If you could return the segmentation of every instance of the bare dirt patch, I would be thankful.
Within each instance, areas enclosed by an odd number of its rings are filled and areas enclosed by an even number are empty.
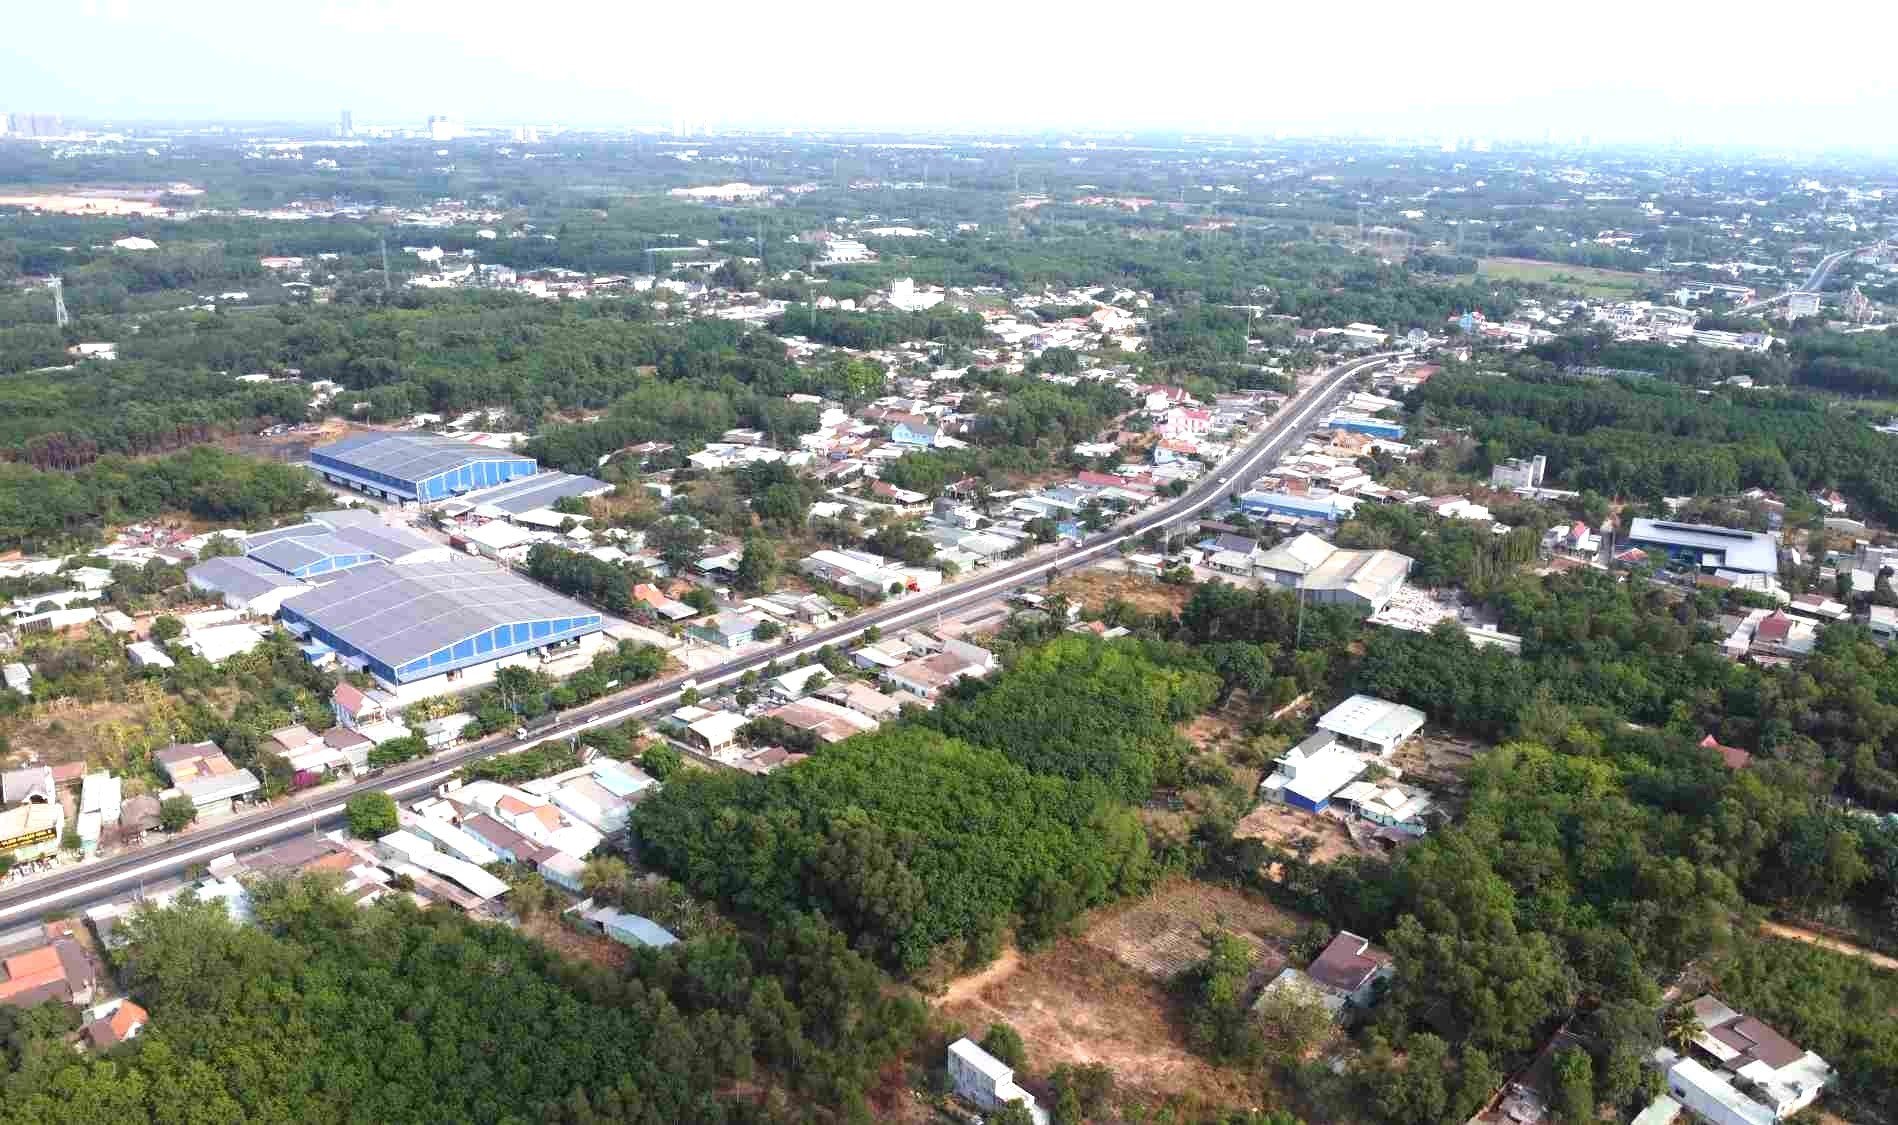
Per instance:
[[[1172,1001],[1163,982],[1105,956],[1088,940],[1064,939],[1045,949],[1023,957],[1019,968],[938,1009],[961,1025],[965,1032],[979,1039],[991,1023],[1007,1022],[1021,1034],[1033,1073],[1046,1074],[1059,1065],[1101,1063],[1112,1068],[1121,1087],[1163,1097],[1189,1095],[1242,1105],[1252,1092],[1242,1073],[1217,1067],[1189,1053],[1181,1030],[1171,1019]]]
[[[1190,596],[1190,590],[1184,587],[1169,585],[1149,576],[1089,568],[1064,576],[1052,584],[1051,590],[1090,610],[1099,611],[1116,598],[1147,614],[1177,614]]]
[[[562,923],[553,914],[537,914],[520,922],[520,931],[564,956],[612,969],[623,970],[629,960],[631,952],[628,948],[603,936],[580,933]]]
[[[994,961],[982,969],[951,981],[936,1001],[938,1006],[947,1007],[976,999],[987,989],[1020,968],[1022,964],[1021,953],[1010,946]]]
[[[1424,785],[1439,793],[1461,793],[1465,786],[1464,775],[1485,747],[1469,740],[1440,734],[1426,734],[1409,740],[1396,751],[1389,763],[1394,769],[1401,770],[1404,780]]]
[[[1093,917],[1081,940],[1135,970],[1165,981],[1205,959],[1207,931],[1222,930],[1239,938],[1252,948],[1258,968],[1275,972],[1284,960],[1281,947],[1301,930],[1304,921],[1258,897],[1232,889],[1180,879],[1164,885],[1146,898],[1103,909]]]
[[[1316,844],[1309,857],[1312,862],[1325,863],[1361,852],[1342,823],[1324,815],[1308,813],[1275,803],[1262,803],[1243,818],[1235,828],[1234,835],[1240,839],[1258,839],[1270,845],[1288,850],[1296,850],[1300,840],[1307,838],[1316,839]]]

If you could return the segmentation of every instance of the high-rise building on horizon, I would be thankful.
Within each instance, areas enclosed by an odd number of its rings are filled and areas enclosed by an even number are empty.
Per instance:
[[[351,110],[345,108],[340,111],[338,134],[344,138],[354,137],[353,115]]]
[[[8,128],[2,131],[21,137],[50,137],[64,135],[65,130],[62,117],[57,114],[15,113],[8,115]]]

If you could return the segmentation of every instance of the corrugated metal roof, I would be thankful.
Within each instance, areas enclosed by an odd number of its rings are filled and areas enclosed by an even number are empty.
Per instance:
[[[311,452],[343,463],[406,481],[415,482],[453,470],[472,462],[504,460],[532,460],[516,454],[437,434],[411,432],[407,433],[375,433],[355,435],[327,445],[315,447]]]
[[[460,501],[477,509],[489,508],[510,514],[518,514],[550,506],[560,499],[609,490],[612,486],[595,478],[558,471],[549,471],[465,494]]]
[[[501,625],[589,617],[598,622],[601,616],[580,603],[551,592],[512,572],[459,554],[444,559],[397,566],[374,564],[350,570],[332,582],[288,600],[286,608],[393,668]]]

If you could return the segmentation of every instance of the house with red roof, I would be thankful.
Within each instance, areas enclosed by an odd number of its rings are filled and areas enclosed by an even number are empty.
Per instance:
[[[1702,748],[1718,751],[1728,769],[1737,770],[1745,768],[1751,762],[1751,754],[1746,750],[1722,744],[1712,734],[1708,734],[1698,745]]]

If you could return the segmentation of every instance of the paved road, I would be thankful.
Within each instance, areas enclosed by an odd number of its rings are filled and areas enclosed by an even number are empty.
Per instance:
[[[1772,297],[1736,308],[1729,315],[1745,315],[1784,301],[1794,292],[1820,292],[1833,270],[1847,257],[1869,247],[1854,247],[1828,255],[1819,262],[1802,285]]]
[[[1085,566],[1112,555],[1120,544],[1147,531],[1185,521],[1230,492],[1240,491],[1339,399],[1351,378],[1399,354],[1389,351],[1335,366],[1318,384],[1280,410],[1248,445],[1178,499],[1092,536],[1082,544],[1001,567],[973,579],[905,599],[817,631],[795,643],[767,648],[695,674],[643,685],[559,714],[558,720],[531,730],[526,737],[496,736],[387,770],[363,781],[326,787],[316,799],[238,818],[106,860],[76,866],[0,889],[0,927],[112,898],[228,852],[262,847],[339,821],[347,797],[376,789],[400,798],[432,789],[472,760],[574,736],[590,727],[617,723],[674,703],[689,679],[703,690],[736,680],[746,672],[854,638],[870,627],[904,626],[1004,592],[1044,574]]]

